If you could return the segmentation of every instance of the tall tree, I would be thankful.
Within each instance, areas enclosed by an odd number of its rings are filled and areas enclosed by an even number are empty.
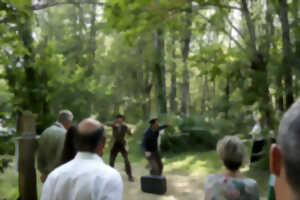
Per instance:
[[[272,118],[272,113],[271,100],[269,90],[269,86],[267,78],[268,77],[267,72],[267,67],[268,61],[267,59],[269,52],[262,52],[261,49],[258,49],[257,39],[255,27],[249,9],[247,0],[241,0],[240,2],[242,10],[242,13],[245,19],[248,31],[249,31],[249,38],[250,56],[251,68],[252,72],[251,77],[253,81],[251,88],[251,92],[257,96],[259,104],[259,108],[263,115],[266,120],[267,124],[272,129],[274,125]]]
[[[181,113],[185,115],[188,114],[189,105],[190,99],[190,83],[189,79],[188,58],[190,49],[190,45],[192,34],[191,26],[192,24],[192,1],[190,0],[188,2],[185,15],[183,18],[183,22],[184,24],[183,28],[182,47],[181,52],[182,50],[183,64],[184,68],[183,73],[182,88],[181,107]]]
[[[165,67],[164,54],[164,33],[162,28],[158,28],[156,32],[155,33],[154,39],[155,43],[155,55],[154,72],[156,83],[156,88],[158,107],[158,113],[163,114],[167,113],[167,109],[166,90]]]
[[[294,62],[293,61],[293,54],[291,42],[290,37],[290,28],[288,16],[288,5],[286,0],[278,0],[279,2],[279,6],[280,12],[279,14],[281,23],[282,31],[283,54],[282,66],[284,73],[285,86],[286,96],[285,98],[286,102],[286,108],[288,108],[292,105],[294,101],[293,88],[292,67]]]
[[[96,24],[96,4],[93,4],[92,6],[90,24],[91,24],[90,31],[90,35],[88,49],[88,68],[87,73],[88,75],[92,74],[94,66],[95,61],[96,47],[96,31],[97,33]]]
[[[171,74],[171,84],[169,100],[170,104],[170,111],[174,113],[177,113],[177,103],[176,99],[177,95],[177,75],[176,71],[177,66],[176,61],[176,39],[174,34],[172,34],[171,37]]]

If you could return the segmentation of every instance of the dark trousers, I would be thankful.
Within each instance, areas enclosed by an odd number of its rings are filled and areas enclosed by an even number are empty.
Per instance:
[[[124,159],[125,165],[125,170],[128,176],[131,177],[132,177],[131,165],[130,164],[128,157],[128,153],[125,147],[127,145],[123,144],[114,144],[110,152],[110,166],[113,167],[114,167],[115,160],[119,152],[121,153]]]
[[[264,140],[257,140],[259,141],[254,141],[253,147],[252,148],[251,159],[251,163],[253,163],[259,160],[264,156],[262,154],[265,144],[266,141]]]
[[[150,167],[150,174],[153,175],[157,175],[161,176],[163,171],[163,164],[161,159],[161,155],[158,153],[153,153],[152,151],[152,154],[148,159]]]

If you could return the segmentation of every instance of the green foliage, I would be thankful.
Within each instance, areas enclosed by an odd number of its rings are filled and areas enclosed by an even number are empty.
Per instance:
[[[5,172],[4,171],[4,170],[9,167],[9,163],[12,161],[9,159],[0,159],[0,174]]]
[[[171,152],[175,153],[187,151],[201,151],[214,150],[216,147],[217,141],[227,135],[237,135],[243,139],[249,139],[250,137],[249,133],[254,123],[246,114],[245,116],[241,115],[235,119],[232,118],[227,120],[222,118],[214,119],[210,119],[210,115],[204,115],[200,117],[198,116],[192,116],[184,117],[179,119],[173,123],[171,128],[167,129],[165,134],[163,135],[161,147],[162,151],[167,152]]]
[[[298,95],[300,72],[298,68],[299,62],[299,29],[296,10],[291,1],[289,13],[291,42],[293,62],[292,77],[293,83],[290,89],[283,75],[286,71],[282,64],[283,52],[282,28],[278,16],[279,7],[276,1],[267,5],[264,0],[249,3],[250,20],[246,18],[239,2],[233,0],[224,2],[217,0],[172,1],[165,0],[153,1],[113,0],[107,1],[104,8],[91,4],[67,4],[35,11],[31,10],[32,1],[14,0],[0,1],[0,118],[13,125],[16,114],[19,110],[30,109],[38,114],[38,134],[56,119],[58,111],[65,108],[72,110],[78,123],[82,118],[93,116],[102,121],[111,120],[118,113],[124,113],[129,123],[134,124],[138,122],[137,131],[139,136],[143,133],[145,126],[140,120],[146,121],[152,114],[157,113],[159,102],[157,96],[159,88],[156,84],[158,79],[155,64],[163,65],[166,70],[161,77],[166,79],[166,94],[164,98],[170,101],[174,99],[177,104],[177,109],[171,111],[170,116],[161,116],[164,123],[170,117],[174,127],[166,130],[162,147],[164,151],[191,151],[193,146],[201,150],[214,149],[217,140],[225,135],[238,135],[242,138],[249,138],[248,133],[253,124],[252,115],[257,111],[267,118],[265,122],[275,130],[282,113],[287,107],[287,93],[292,90],[294,97]],[[189,116],[184,116],[179,112],[183,97],[185,68],[182,54],[184,37],[187,31],[186,22],[187,17],[191,22],[191,38],[189,55],[187,59],[189,89]],[[158,57],[154,36],[158,29],[163,29],[165,34],[160,38],[164,45]],[[253,45],[264,61],[258,64],[253,52]],[[255,27],[255,41],[252,40],[249,24]],[[171,96],[171,91],[175,87],[176,97]],[[186,13],[192,4],[192,14]],[[174,86],[170,80],[176,78]]]

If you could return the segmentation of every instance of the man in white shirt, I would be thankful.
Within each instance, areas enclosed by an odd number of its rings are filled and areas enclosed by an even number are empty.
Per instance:
[[[71,161],[54,170],[48,177],[44,185],[41,200],[122,200],[123,184],[120,174],[116,170],[105,164],[100,156],[102,156],[105,144],[105,130],[101,123],[92,119],[84,119],[78,126],[79,133],[75,138],[75,144],[78,152],[75,158]]]
[[[38,160],[38,169],[41,174],[41,181],[44,182],[48,175],[52,171],[60,164],[61,156],[63,149],[66,133],[66,131],[70,128],[73,119],[73,115],[71,111],[67,110],[63,110],[59,112],[58,120],[51,126],[45,130],[43,132],[40,138],[39,143],[38,151],[37,153],[38,157],[37,162]]]

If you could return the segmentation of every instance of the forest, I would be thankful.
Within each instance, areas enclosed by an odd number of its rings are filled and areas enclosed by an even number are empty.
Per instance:
[[[167,130],[161,148],[168,153],[213,150],[218,139],[225,135],[238,135],[245,140],[252,137],[248,134],[255,123],[255,116],[260,116],[265,135],[272,133],[276,134],[282,114],[293,104],[299,95],[300,81],[300,51],[299,0],[126,0],[0,0],[0,126],[12,128],[16,127],[16,118],[23,110],[29,110],[37,115],[37,133],[39,134],[56,119],[59,110],[67,108],[73,112],[75,121],[91,116],[103,122],[111,120],[119,113],[123,113],[128,123],[133,125],[140,136],[150,116],[159,116],[163,122],[171,120],[173,126]],[[19,134],[2,133],[0,141],[0,154],[13,154],[14,148],[10,142],[4,142]],[[0,168],[8,161],[3,158]]]

